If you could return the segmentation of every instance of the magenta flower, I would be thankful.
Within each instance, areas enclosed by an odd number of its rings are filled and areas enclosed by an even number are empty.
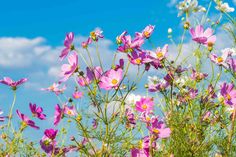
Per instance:
[[[149,152],[142,149],[133,148],[132,150],[131,148],[131,157],[149,157]]]
[[[102,88],[106,90],[109,90],[113,88],[117,88],[118,87],[120,82],[122,79],[122,74],[123,70],[121,69],[115,70],[111,69],[107,71],[100,79],[99,85],[101,89]]]
[[[157,138],[168,138],[170,136],[171,132],[170,128],[166,128],[165,124],[163,123],[165,122],[160,121],[159,122],[157,117],[153,117],[155,118],[152,118],[151,122],[151,126],[148,126],[148,128],[153,134],[157,136]]]
[[[227,105],[229,105],[235,107],[236,103],[236,89],[234,89],[234,85],[233,83],[227,84],[228,83],[224,83],[221,85],[220,94],[222,95],[224,99],[224,103]]]
[[[53,92],[57,95],[64,93],[65,89],[66,91],[66,88],[65,84],[62,88],[58,88],[59,86],[60,85],[56,83],[52,83],[54,84],[50,86],[51,87],[45,88],[40,89],[43,90]]]
[[[0,122],[2,122],[6,119],[5,118],[4,116],[1,116],[3,113],[3,112],[0,108],[0,118]]]
[[[128,57],[131,63],[135,65],[140,65],[144,63],[144,59],[146,58],[146,53],[144,52],[138,52],[134,51],[130,53],[132,54],[131,55],[129,54],[128,53]]]
[[[127,108],[125,113],[126,121],[126,127],[129,128],[134,128],[136,125],[136,121],[135,116],[131,109],[132,108]]]
[[[69,116],[73,116],[77,115],[77,112],[75,106],[69,106],[65,105],[64,108],[64,114],[68,115]]]
[[[148,97],[147,98],[143,97],[138,101],[136,101],[136,110],[140,112],[149,112],[153,110],[154,104],[153,99]]]
[[[118,51],[126,53],[128,52],[132,52],[136,49],[138,49],[143,45],[144,41],[142,38],[137,37],[132,40],[131,36],[129,35],[125,36],[124,36],[121,38],[123,45],[119,46],[117,49]]]
[[[69,79],[70,76],[74,74],[74,72],[76,72],[78,68],[78,56],[75,52],[69,56],[68,59],[69,64],[63,64],[61,68],[62,72],[62,74],[63,78],[58,82],[61,82],[59,83],[64,82]]]
[[[16,90],[18,88],[16,87],[26,82],[28,80],[25,78],[23,78],[18,81],[13,81],[12,79],[8,77],[4,77],[3,80],[0,80],[0,83],[10,86],[13,90]]]
[[[19,110],[16,110],[18,117],[22,120],[24,128],[25,126],[29,126],[36,129],[39,129],[39,127],[35,125],[35,122],[29,119],[26,115],[22,114]]]
[[[83,95],[83,93],[78,91],[75,91],[72,95],[74,99],[78,99],[82,97]]]
[[[54,120],[54,124],[55,126],[58,125],[62,118],[63,118],[64,114],[64,109],[59,106],[61,105],[57,104],[55,107]]]
[[[102,33],[104,32],[98,28],[94,30],[95,31],[90,32],[90,38],[94,41],[98,41],[98,38],[103,38],[104,37]]]
[[[149,52],[151,57],[152,57],[161,61],[162,60],[165,58],[168,51],[168,46],[166,43],[166,46],[165,44],[163,48],[158,47],[155,52],[151,51]]]
[[[38,106],[37,108],[36,104],[34,104],[30,103],[29,106],[32,113],[34,117],[36,117],[42,120],[45,120],[46,119],[46,115],[42,113],[43,111],[42,107]]]
[[[59,57],[63,60],[68,54],[70,51],[74,50],[73,39],[74,41],[74,34],[75,33],[71,32],[67,34],[66,35],[64,42],[64,45],[65,47],[62,51]]]
[[[56,144],[56,140],[55,140],[58,130],[51,129],[47,129],[44,131],[44,135],[40,141],[41,148],[48,154],[50,154],[55,150]]]
[[[192,28],[190,29],[190,33],[192,37],[192,41],[193,40],[200,44],[207,45],[205,46],[211,47],[213,46],[216,40],[216,36],[214,35],[213,34],[214,31],[210,28],[207,28],[204,32],[204,29],[202,25],[198,25],[198,26],[195,27],[197,28]]]
[[[138,37],[144,38],[148,39],[152,34],[154,30],[155,26],[151,25],[147,25],[149,26],[146,26],[144,30],[143,29],[142,33],[137,32],[136,35]]]

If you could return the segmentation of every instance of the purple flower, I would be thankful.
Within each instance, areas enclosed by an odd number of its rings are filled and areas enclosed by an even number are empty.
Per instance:
[[[124,35],[121,39],[121,40],[123,44],[124,45],[119,46],[117,49],[118,51],[126,53],[128,52],[132,52],[136,49],[138,49],[143,45],[144,41],[142,38],[137,37],[132,40],[131,36],[129,35],[125,36]]]
[[[227,60],[227,65],[228,63],[229,67],[232,71],[232,72],[236,72],[236,59],[231,58]]]
[[[142,33],[137,32],[136,35],[138,37],[142,38],[146,38],[146,39],[150,38],[150,37],[152,34],[154,30],[155,26],[151,25],[147,25],[149,26],[146,26],[144,30],[143,29]]]
[[[127,119],[126,123],[126,127],[129,128],[134,128],[136,125],[136,121],[135,116],[131,109],[132,108],[127,108],[125,113],[126,121]]]
[[[24,128],[25,126],[29,126],[36,129],[39,129],[39,127],[35,125],[35,122],[29,119],[26,115],[22,114],[19,110],[16,110],[18,117],[22,120]]]
[[[62,72],[62,74],[61,74],[63,78],[58,82],[61,82],[59,83],[64,82],[69,79],[70,76],[74,74],[78,68],[78,56],[75,52],[69,56],[68,59],[69,64],[63,64],[61,68]]]
[[[132,55],[128,54],[128,57],[131,63],[135,65],[140,65],[144,63],[144,59],[147,57],[145,52],[138,52],[135,51],[131,52],[131,54]]]
[[[63,118],[64,114],[64,109],[59,106],[61,105],[57,104],[55,107],[54,120],[54,124],[55,126],[58,125],[62,118]]]
[[[70,51],[74,49],[73,41],[74,39],[74,34],[75,33],[71,32],[67,34],[66,35],[64,42],[64,45],[65,47],[62,51],[60,56],[59,56],[61,59],[62,60],[67,56]]]
[[[45,120],[46,119],[46,115],[42,113],[43,111],[42,107],[38,106],[37,108],[36,104],[34,104],[30,103],[29,106],[32,113],[34,117],[36,117],[42,120]]]
[[[95,31],[90,32],[90,38],[94,41],[98,41],[98,38],[104,38],[103,33],[102,35],[103,31],[100,29],[98,28],[94,30]]]
[[[55,140],[58,130],[51,129],[47,129],[44,131],[44,135],[40,141],[41,148],[48,154],[50,154],[55,150],[56,144],[56,140]]]
[[[136,106],[135,106],[136,108],[135,109],[140,112],[150,112],[152,111],[154,106],[154,102],[152,98],[146,97],[148,98],[143,97],[138,101],[136,101]]]
[[[18,88],[16,87],[26,82],[28,80],[25,78],[23,78],[18,81],[13,81],[12,79],[8,77],[4,77],[3,80],[0,80],[0,83],[10,86],[13,90],[16,90]]]
[[[96,119],[93,119],[92,123],[93,125],[92,124],[94,130],[95,129],[96,129],[98,125],[98,123]]]
[[[221,86],[220,93],[223,97],[224,98],[224,102],[226,105],[230,105],[232,108],[232,106],[235,107],[236,103],[236,89],[234,89],[234,85],[233,83],[227,84],[228,83],[223,83]]]

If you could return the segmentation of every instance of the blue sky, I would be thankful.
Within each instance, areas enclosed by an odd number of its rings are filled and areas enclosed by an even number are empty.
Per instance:
[[[175,0],[151,0],[147,1],[139,0],[134,1],[124,0],[114,1],[102,0],[98,1],[64,0],[42,0],[38,1],[26,0],[22,1],[12,0],[10,1],[2,1],[0,7],[0,15],[1,19],[0,28],[0,77],[9,76],[16,80],[26,76],[29,80],[29,83],[19,89],[17,96],[17,101],[15,109],[20,108],[25,113],[29,115],[28,106],[29,102],[34,102],[44,107],[47,113],[52,117],[54,110],[52,110],[57,102],[53,94],[48,94],[38,90],[41,86],[46,87],[53,83],[56,79],[57,67],[60,68],[58,57],[62,48],[64,38],[66,33],[71,31],[80,37],[79,41],[89,34],[90,31],[97,27],[102,29],[106,38],[102,45],[106,47],[101,50],[112,52],[111,47],[115,52],[115,45],[111,44],[111,41],[115,41],[115,37],[126,30],[132,34],[137,31],[141,31],[146,25],[151,24],[156,26],[155,34],[152,39],[155,44],[159,46],[169,42],[167,35],[167,30],[170,26],[174,30],[173,35],[177,40],[182,32],[180,24],[181,18],[177,18],[177,11],[175,7]],[[12,95],[10,90],[6,86],[0,85],[0,107],[7,113],[12,100]],[[200,0],[199,3],[206,7],[209,0]],[[224,0],[232,6],[236,7],[231,0]],[[53,126],[49,123],[44,125],[47,127]],[[222,41],[227,37],[223,36]],[[214,16],[214,10],[211,16]]]

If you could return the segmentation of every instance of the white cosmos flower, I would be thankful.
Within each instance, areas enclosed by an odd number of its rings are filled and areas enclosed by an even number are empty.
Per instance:
[[[224,12],[228,12],[226,13],[230,12],[234,12],[235,9],[232,7],[230,7],[228,3],[223,3],[223,2],[219,0],[215,0],[215,1],[217,5],[215,8],[220,11]]]
[[[179,2],[179,3],[177,7],[179,11],[178,17],[179,16],[180,16],[185,13],[188,13],[189,15],[193,12],[205,12],[206,10],[205,8],[199,5],[198,4],[198,0],[186,0]]]

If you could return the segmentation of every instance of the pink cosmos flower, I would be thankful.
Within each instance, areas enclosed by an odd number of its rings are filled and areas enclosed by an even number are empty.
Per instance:
[[[82,97],[83,95],[83,93],[78,91],[75,91],[72,95],[74,99],[78,99]]]
[[[128,57],[131,63],[135,65],[140,65],[144,63],[145,61],[144,60],[146,57],[146,53],[144,52],[138,52],[135,51],[131,52],[131,54],[132,55],[128,54]]]
[[[92,39],[90,38],[88,38],[87,41],[83,42],[82,42],[81,46],[86,49],[88,46],[88,45],[92,43]]]
[[[165,58],[168,51],[168,46],[166,43],[166,46],[165,44],[163,48],[158,47],[155,52],[151,51],[149,52],[151,57],[152,57],[159,60],[163,60]]]
[[[227,60],[228,55],[226,54],[221,55],[223,56],[217,56],[217,55],[212,53],[212,54],[209,55],[210,60],[214,63],[221,66],[227,67],[226,58]]]
[[[111,69],[106,72],[105,73],[103,76],[101,76],[99,84],[100,88],[107,90],[109,90],[113,88],[117,88],[118,87],[120,82],[122,79],[122,74],[123,70],[121,69],[115,70]]]
[[[35,122],[29,119],[26,115],[22,114],[19,110],[16,110],[18,116],[22,121],[24,126],[29,126],[36,129],[39,129],[39,127],[35,125]]]
[[[1,116],[3,113],[3,112],[0,108],[0,118],[0,122],[2,122],[6,119],[5,118],[4,116]]]
[[[136,101],[136,110],[140,112],[149,112],[153,110],[154,104],[153,99],[148,97],[147,98],[143,97],[138,101]]]
[[[155,118],[152,118],[151,122],[151,126],[148,126],[148,128],[153,134],[157,136],[157,138],[168,138],[170,136],[171,132],[170,128],[166,128],[165,124],[163,123],[165,122],[159,121],[157,117],[153,117]]]
[[[197,72],[196,70],[192,69],[191,79],[192,79],[198,82],[204,79],[208,76],[208,74]]]
[[[3,80],[0,80],[0,83],[10,86],[13,90],[16,90],[18,88],[16,87],[26,82],[28,80],[25,78],[23,78],[18,81],[13,81],[12,79],[8,77],[4,77]]]
[[[143,45],[144,41],[142,38],[137,37],[132,40],[131,36],[129,35],[125,36],[124,35],[121,39],[121,40],[123,44],[124,45],[119,46],[117,49],[118,51],[126,53],[128,52],[132,52],[136,49],[138,49]]]
[[[137,32],[136,35],[138,37],[144,38],[148,39],[152,34],[154,30],[155,26],[151,25],[147,25],[149,26],[146,26],[144,30],[143,29],[142,33]]]
[[[34,104],[30,103],[29,106],[32,113],[34,117],[36,117],[42,120],[45,120],[46,119],[46,115],[42,113],[43,111],[42,107],[38,106],[37,108],[36,104]]]
[[[65,105],[64,108],[64,114],[65,114],[69,116],[76,116],[77,114],[77,112],[75,106],[69,106]]]
[[[224,98],[224,102],[227,106],[228,105],[235,107],[236,105],[236,89],[234,89],[234,85],[233,83],[227,84],[228,83],[223,83],[221,86],[220,93],[223,97]]]
[[[66,35],[64,42],[64,45],[65,47],[62,51],[59,57],[60,57],[62,61],[66,56],[67,56],[70,51],[74,50],[73,39],[74,41],[74,34],[75,33],[71,32],[67,34]]]
[[[75,52],[69,56],[68,59],[69,64],[63,64],[61,68],[62,72],[61,74],[63,77],[59,82],[59,83],[64,82],[69,79],[70,76],[74,74],[78,68],[78,56]]]
[[[59,106],[61,105],[57,104],[55,107],[54,120],[54,124],[55,126],[58,125],[62,118],[63,118],[64,114],[64,109]]]
[[[131,157],[149,157],[149,152],[142,149],[133,148],[132,150],[131,148]]]
[[[227,64],[229,65],[230,70],[233,70],[231,71],[236,72],[236,59],[231,58],[227,60]]]
[[[98,41],[98,38],[103,38],[104,37],[102,33],[104,32],[100,29],[98,28],[94,30],[95,31],[90,32],[90,38],[94,41]]]
[[[53,92],[57,95],[64,93],[65,89],[66,91],[66,88],[65,84],[62,88],[58,88],[59,86],[60,85],[56,83],[52,83],[54,84],[50,86],[51,87],[45,88],[40,89],[43,90]]]
[[[195,27],[197,28],[192,28],[190,29],[190,33],[192,37],[192,41],[193,40],[200,44],[204,44],[203,45],[212,47],[214,44],[216,40],[216,36],[214,35],[213,34],[214,31],[210,28],[207,28],[204,32],[204,29],[202,25],[198,25],[198,26]]]
[[[116,42],[118,45],[122,44],[122,39],[127,33],[127,31],[124,31],[122,34],[116,37]]]

